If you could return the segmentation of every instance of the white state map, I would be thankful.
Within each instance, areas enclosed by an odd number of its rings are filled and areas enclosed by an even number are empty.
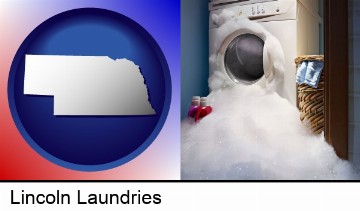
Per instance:
[[[106,56],[73,56],[51,55],[26,55],[25,62],[24,91],[25,95],[54,96],[54,115],[60,116],[61,115],[151,115],[156,113],[149,101],[148,93],[144,78],[141,73],[139,67],[131,61],[124,58],[114,60]]]

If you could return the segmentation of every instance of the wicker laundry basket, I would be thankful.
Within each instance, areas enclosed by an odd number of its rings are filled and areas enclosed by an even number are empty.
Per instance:
[[[313,88],[306,84],[297,84],[297,105],[299,109],[300,113],[300,117],[301,121],[307,121],[312,131],[316,134],[320,134],[324,129],[325,122],[324,120],[325,116],[324,101],[324,81],[325,83],[324,76],[325,72],[323,69],[317,88]],[[300,56],[295,59],[296,67],[297,67],[304,61],[324,61],[324,55],[307,55],[305,56]]]

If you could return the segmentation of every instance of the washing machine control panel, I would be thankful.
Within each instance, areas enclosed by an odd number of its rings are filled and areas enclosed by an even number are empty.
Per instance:
[[[289,16],[286,18],[292,19],[296,19],[296,11],[294,8],[296,1],[274,1],[272,2],[267,2],[251,4],[247,5],[235,6],[226,8],[226,10],[230,10],[234,14],[232,18],[236,19],[237,18],[247,18],[251,19],[258,20],[264,19],[271,16],[271,17],[279,15],[283,16],[278,18],[284,19],[283,15],[284,16]],[[220,9],[211,11],[210,15],[220,15],[223,9]],[[210,28],[214,28],[218,27],[218,23],[214,22],[210,17]]]
[[[258,6],[252,6],[251,9],[251,13],[253,16],[258,15],[262,15],[266,14],[266,11],[269,11],[267,7],[266,9],[266,6],[260,5],[256,5]]]
[[[280,4],[281,3],[275,2],[270,2],[254,4],[249,5],[239,6],[237,7],[238,13],[234,16],[241,17],[239,16],[246,17],[250,17],[248,18],[257,17],[284,14],[288,12],[291,7],[294,3],[294,1],[290,2],[291,1],[287,1]]]

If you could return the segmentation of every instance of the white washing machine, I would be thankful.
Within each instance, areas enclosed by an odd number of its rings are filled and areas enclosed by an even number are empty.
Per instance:
[[[222,68],[224,72],[233,83],[237,83],[250,84],[257,83],[267,77],[262,64],[264,55],[258,52],[263,50],[264,43],[263,38],[251,33],[243,33],[240,25],[236,28],[231,29],[229,36],[224,37],[221,44],[216,44],[219,27],[218,23],[214,22],[212,17],[215,15],[220,15],[224,9],[232,12],[231,19],[247,18],[260,24],[272,35],[279,41],[284,53],[284,82],[283,80],[281,95],[289,100],[292,104],[296,105],[296,67],[293,59],[300,55],[306,55],[319,54],[319,30],[321,19],[318,14],[318,0],[212,0],[209,4],[210,15],[209,32],[209,51],[210,55],[217,54],[223,60],[218,62],[216,66],[210,64],[210,77],[216,69]],[[242,55],[234,55],[240,52],[236,50],[243,47]],[[243,60],[239,60],[240,56]]]

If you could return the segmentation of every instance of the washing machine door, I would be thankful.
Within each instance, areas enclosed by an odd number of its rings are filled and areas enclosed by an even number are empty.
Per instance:
[[[228,77],[233,81],[237,83],[252,84],[256,82],[263,77],[264,73],[263,62],[263,57],[264,41],[259,37],[253,34],[246,33],[244,34],[233,34],[226,38],[221,47],[221,58],[223,61],[223,66]]]

